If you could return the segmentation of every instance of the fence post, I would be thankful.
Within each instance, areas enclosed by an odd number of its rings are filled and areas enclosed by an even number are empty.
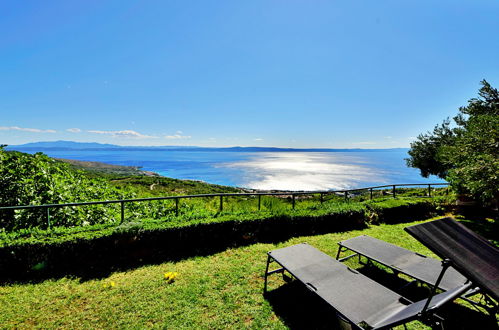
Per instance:
[[[323,193],[320,193],[320,203],[323,204]]]
[[[295,194],[292,194],[292,207],[294,211],[295,208]]]
[[[220,212],[223,211],[223,197],[224,196],[220,195]]]
[[[428,197],[431,197],[431,184],[428,184]]]
[[[123,200],[121,203],[120,201],[121,207],[121,223],[123,223],[125,219],[125,206]]]
[[[395,187],[397,186],[393,185],[392,194],[393,194],[393,198],[397,197],[396,196]]]
[[[177,198],[179,197],[175,198],[175,212],[176,216],[178,216],[179,210],[179,198]]]
[[[349,200],[348,199],[348,193],[346,190],[344,193],[345,201]]]
[[[47,215],[47,219],[48,229],[51,229],[50,216],[50,209],[51,208],[47,207],[47,213],[46,211]]]
[[[372,188],[368,189],[370,190],[370,198],[372,201],[373,197],[373,189]]]
[[[261,195],[258,195],[258,211],[262,210],[261,209]]]

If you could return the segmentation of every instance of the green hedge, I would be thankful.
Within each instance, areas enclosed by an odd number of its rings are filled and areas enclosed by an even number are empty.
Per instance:
[[[70,235],[59,235],[29,240],[20,240],[0,247],[0,277],[1,281],[23,280],[72,275],[84,278],[104,275],[109,272],[150,263],[157,263],[189,257],[210,254],[230,247],[261,242],[273,242],[286,240],[294,236],[310,235],[361,228],[374,221],[372,215],[376,213],[375,222],[393,223],[427,218],[437,212],[437,205],[429,201],[413,201],[393,200],[382,203],[352,203],[350,208],[322,214],[306,215],[296,212],[285,214],[276,214],[260,218],[258,213],[252,217],[234,219],[229,217],[213,218],[210,222],[199,220],[184,224],[172,223],[130,223],[114,228],[103,228],[99,230],[74,232]]]

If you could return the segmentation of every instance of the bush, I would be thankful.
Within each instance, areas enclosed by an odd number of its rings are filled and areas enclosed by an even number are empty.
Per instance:
[[[104,179],[90,179],[77,170],[73,170],[69,165],[55,160],[41,153],[32,155],[14,151],[5,151],[0,146],[0,206],[55,204],[96,200],[130,198],[134,196],[131,192],[111,187]],[[85,207],[66,207],[52,208],[49,215],[53,226],[70,226],[95,224],[115,221],[118,210],[102,205],[92,205]],[[22,228],[41,227],[48,227],[47,209],[24,209],[22,210],[6,210],[0,211],[0,227],[8,231]]]

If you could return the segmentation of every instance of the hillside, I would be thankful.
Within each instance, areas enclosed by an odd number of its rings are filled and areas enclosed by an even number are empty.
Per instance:
[[[115,165],[99,162],[94,162],[63,159],[56,159],[62,162],[69,164],[73,169],[82,171],[87,177],[104,179],[111,185],[124,190],[130,190],[135,192],[140,197],[162,196],[174,194],[179,195],[214,193],[227,193],[242,192],[243,189],[206,183],[201,181],[175,179],[161,176],[153,172],[140,170],[140,167]]]
[[[128,166],[116,165],[93,161],[86,161],[58,158],[54,158],[60,161],[70,164],[74,169],[88,171],[97,174],[112,174],[130,176],[159,176],[158,174],[153,172],[140,170],[140,167],[132,166]]]

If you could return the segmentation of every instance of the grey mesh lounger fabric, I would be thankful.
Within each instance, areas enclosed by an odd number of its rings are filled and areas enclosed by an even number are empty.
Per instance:
[[[341,252],[347,249],[386,266],[397,272],[402,273],[429,285],[434,285],[443,269],[441,261],[411,251],[366,235],[362,235],[354,238],[339,242],[339,248],[337,258],[338,259]],[[445,291],[452,289],[465,283],[467,279],[454,269],[448,268],[439,284],[439,288]],[[350,256],[343,258],[344,260]]]
[[[451,218],[445,218],[412,226],[405,228],[406,231],[417,239],[437,255],[443,259],[447,259],[453,267],[465,276],[477,286],[485,293],[499,302],[499,249],[484,238],[475,233],[460,223]]]
[[[418,318],[427,300],[412,303],[405,298],[334,259],[322,252],[307,244],[299,244],[272,251],[268,253],[267,269],[265,275],[265,291],[267,286],[267,276],[277,271],[269,271],[269,263],[274,260],[293,276],[335,309],[340,314],[341,318],[348,320],[354,327],[369,329],[382,329],[405,323]],[[464,285],[433,297],[427,314],[422,316],[431,315],[431,311],[437,308],[442,304],[454,299],[469,289],[469,285]]]

